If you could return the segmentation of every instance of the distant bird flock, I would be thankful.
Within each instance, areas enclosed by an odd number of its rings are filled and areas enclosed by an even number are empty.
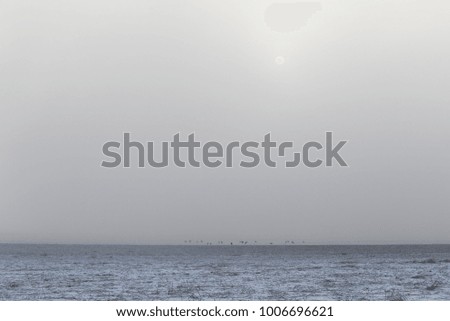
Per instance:
[[[244,240],[236,241],[227,241],[229,242],[222,241],[208,242],[210,241],[205,242],[202,240],[184,240],[185,245],[186,244],[193,245],[206,245],[210,246],[215,245],[264,245],[294,245],[298,244],[295,241],[289,240],[284,241],[284,243],[280,242],[279,243],[269,242],[263,243],[265,242],[259,242],[255,240],[253,241],[242,241]],[[305,244],[305,240],[300,243]]]

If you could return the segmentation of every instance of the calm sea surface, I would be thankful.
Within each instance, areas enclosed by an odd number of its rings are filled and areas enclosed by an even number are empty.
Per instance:
[[[122,246],[38,245],[5,245],[0,245],[0,300],[450,300],[450,245],[408,246]]]

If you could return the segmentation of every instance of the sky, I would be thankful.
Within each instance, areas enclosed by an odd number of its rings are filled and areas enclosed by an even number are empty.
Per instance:
[[[448,1],[326,1],[178,0],[156,1],[148,0],[32,1],[0,0],[0,237],[0,242],[69,243],[180,244],[185,240],[282,242],[293,239],[296,243],[317,244],[450,243],[450,89],[450,26]],[[349,167],[246,168],[102,168],[102,145],[108,141],[120,141],[125,131],[141,142],[169,140],[177,133],[184,137],[193,132],[200,141],[261,141],[268,132],[278,141],[294,141],[297,146],[311,140],[323,141],[326,131],[332,131],[337,139],[349,141],[341,151]]]

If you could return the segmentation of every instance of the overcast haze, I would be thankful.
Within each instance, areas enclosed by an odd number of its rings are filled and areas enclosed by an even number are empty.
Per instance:
[[[0,242],[176,244],[186,240],[283,242],[290,239],[308,244],[387,243],[450,243],[450,89],[450,3],[446,1],[320,1],[288,8],[272,7],[278,1],[195,1],[105,0],[77,1],[0,1]],[[101,167],[103,142],[120,139],[124,131],[141,142],[168,140],[179,131],[184,139],[193,131],[200,141],[260,140],[270,131],[274,140],[294,140],[298,146],[310,140],[324,141],[325,131],[333,131],[336,139],[349,141],[341,152],[350,167],[315,168],[224,168],[106,169]]]

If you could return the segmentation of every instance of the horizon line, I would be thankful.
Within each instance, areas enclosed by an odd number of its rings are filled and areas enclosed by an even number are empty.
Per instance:
[[[338,243],[334,244],[324,243],[282,243],[250,243],[246,244],[230,242],[220,244],[207,242],[205,243],[166,243],[168,244],[160,243],[152,243],[154,244],[146,243],[68,243],[38,242],[34,243],[30,242],[0,242],[0,245],[39,245],[62,246],[183,246],[190,247],[198,246],[209,247],[214,246],[219,247],[234,246],[232,247],[269,246],[341,246],[435,246],[450,245],[450,243],[346,243]]]

